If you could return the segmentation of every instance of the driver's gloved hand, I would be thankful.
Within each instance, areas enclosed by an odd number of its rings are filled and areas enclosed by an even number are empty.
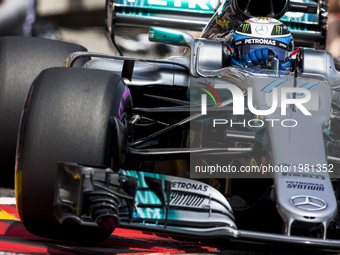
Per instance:
[[[274,52],[271,50],[267,48],[262,48],[253,51],[245,56],[246,65],[249,67],[255,66],[266,62],[268,60],[272,60],[275,56]]]

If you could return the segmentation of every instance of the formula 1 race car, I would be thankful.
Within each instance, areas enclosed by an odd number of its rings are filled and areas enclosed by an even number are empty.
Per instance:
[[[28,82],[32,82],[22,110],[16,151],[15,186],[18,212],[27,230],[37,235],[56,239],[101,240],[109,237],[116,227],[137,229],[159,233],[200,238],[220,238],[266,242],[302,244],[330,249],[340,249],[338,205],[340,189],[337,170],[340,162],[339,121],[339,74],[335,67],[333,57],[326,51],[308,48],[290,48],[289,55],[280,61],[280,51],[272,53],[278,40],[287,51],[292,38],[286,26],[277,20],[289,11],[297,11],[318,15],[322,12],[321,3],[297,3],[286,0],[266,0],[266,8],[259,9],[257,0],[227,0],[221,4],[206,26],[200,38],[195,39],[188,33],[167,28],[150,27],[150,41],[183,46],[189,48],[187,56],[161,60],[132,58],[88,52],[80,46],[61,42],[33,38],[27,39],[9,37],[0,39],[1,121],[11,127],[7,114],[13,110],[18,91],[23,92]],[[262,48],[255,48],[256,56],[245,54],[245,62],[240,61],[242,52],[254,42]],[[224,33],[216,32],[216,22],[226,18],[222,30],[234,23],[235,27]],[[254,30],[258,36],[264,31],[274,34],[274,39],[249,37]],[[314,46],[319,47],[322,40],[322,29],[314,34]],[[68,54],[63,67],[53,67],[64,56]],[[113,2],[107,0],[108,10],[113,10]],[[233,49],[227,44],[232,35]],[[263,45],[270,47],[265,53]]]

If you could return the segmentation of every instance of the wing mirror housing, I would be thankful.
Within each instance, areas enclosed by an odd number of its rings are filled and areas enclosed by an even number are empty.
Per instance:
[[[182,46],[192,48],[194,47],[194,38],[191,34],[181,31],[173,29],[158,27],[150,27],[149,34],[149,41],[156,42],[165,43],[173,45]]]
[[[154,42],[164,43],[178,46],[189,47],[191,52],[190,59],[190,71],[192,76],[197,77],[199,76],[196,71],[195,66],[195,60],[197,48],[196,46],[194,37],[190,34],[186,32],[173,29],[166,28],[160,27],[150,27],[149,34],[149,41]]]

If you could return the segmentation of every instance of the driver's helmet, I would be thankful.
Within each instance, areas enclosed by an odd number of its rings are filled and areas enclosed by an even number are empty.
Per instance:
[[[294,41],[292,36],[290,32],[286,26],[280,21],[273,18],[263,17],[258,17],[256,18],[251,18],[247,20],[237,28],[234,34],[233,43],[233,47],[235,51],[235,57],[240,60],[244,60],[245,56],[255,50],[263,48],[267,48],[273,51],[275,55],[280,62],[284,62],[287,58],[289,51],[294,51]]]

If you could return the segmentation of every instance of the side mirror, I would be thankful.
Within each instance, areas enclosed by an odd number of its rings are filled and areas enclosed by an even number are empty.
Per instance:
[[[165,43],[190,48],[190,60],[189,65],[190,74],[194,77],[206,77],[206,75],[200,71],[204,70],[206,71],[217,70],[223,68],[223,43],[220,41],[207,40],[202,38],[195,39],[191,34],[185,32],[172,29],[156,27],[150,27],[149,40],[153,42]]]
[[[195,68],[197,48],[194,37],[190,34],[185,32],[172,29],[165,28],[159,27],[150,27],[149,34],[149,41],[154,42],[165,43],[173,45],[180,46],[189,47],[190,49],[191,54],[190,59],[190,71],[192,76],[197,77],[199,76]]]
[[[195,47],[194,46],[194,39],[192,35],[188,33],[185,32],[172,29],[157,27],[150,27],[149,34],[149,41],[165,43],[179,46],[183,46],[191,48]]]

